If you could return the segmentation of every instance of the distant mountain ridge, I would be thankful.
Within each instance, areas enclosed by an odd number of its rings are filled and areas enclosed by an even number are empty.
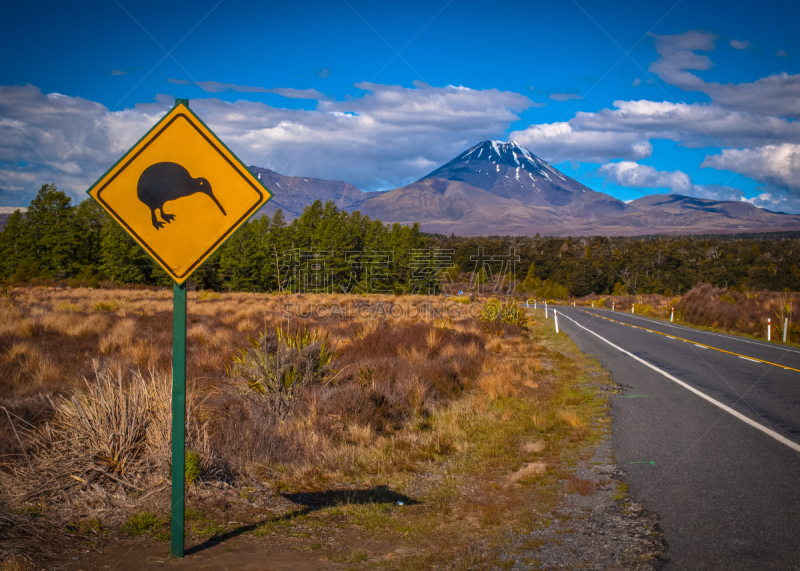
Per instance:
[[[800,230],[800,216],[766,211],[746,202],[718,201],[675,195],[651,195],[626,203],[604,193],[595,191],[559,171],[514,141],[502,142],[489,140],[479,143],[412,184],[385,192],[367,193],[348,183],[301,177],[288,177],[267,169],[250,167],[276,194],[261,212],[271,214],[281,207],[288,219],[299,216],[304,206],[318,199],[322,201],[333,200],[340,208],[350,211],[356,210],[388,223],[421,223],[422,231],[466,236],[487,235],[606,235],[683,234],[766,232]]]
[[[298,217],[302,214],[303,208],[317,200],[324,202],[332,199],[339,208],[349,211],[355,210],[373,193],[367,193],[348,183],[341,181],[319,179],[308,177],[296,177],[286,176],[265,168],[249,166],[250,171],[258,177],[274,194],[273,198],[259,211],[259,215],[268,214],[272,216],[279,207],[288,220]]]

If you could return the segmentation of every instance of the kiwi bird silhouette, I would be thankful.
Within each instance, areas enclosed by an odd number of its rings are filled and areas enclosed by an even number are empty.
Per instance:
[[[158,230],[175,219],[175,215],[164,212],[163,207],[166,202],[199,193],[205,194],[211,198],[223,214],[227,215],[223,207],[214,195],[210,183],[203,177],[193,178],[186,168],[177,163],[169,162],[160,162],[147,167],[139,178],[137,186],[137,197],[151,210],[152,224]],[[157,218],[155,211],[159,211],[161,220]]]

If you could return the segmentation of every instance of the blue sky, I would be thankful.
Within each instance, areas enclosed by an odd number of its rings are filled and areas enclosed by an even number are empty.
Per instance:
[[[796,38],[797,2],[749,2],[473,2],[371,2],[352,0],[276,4],[219,0],[178,3],[113,1],[82,3],[44,2],[9,5],[0,24],[0,45],[5,56],[0,70],[0,206],[26,206],[42,182],[54,182],[77,197],[168,109],[175,97],[189,98],[194,109],[245,162],[287,174],[346,180],[365,190],[387,189],[412,182],[467,148],[487,138],[514,139],[588,186],[628,200],[659,191],[752,202],[776,210],[800,212],[800,134],[793,119],[800,109],[799,47]]]

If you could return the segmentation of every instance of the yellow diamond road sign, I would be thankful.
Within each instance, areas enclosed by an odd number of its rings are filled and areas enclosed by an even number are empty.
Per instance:
[[[186,105],[179,103],[164,117],[99,180],[88,191],[164,269],[180,285],[273,195]]]

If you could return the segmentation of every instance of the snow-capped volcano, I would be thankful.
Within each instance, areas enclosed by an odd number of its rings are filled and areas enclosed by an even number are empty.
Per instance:
[[[580,194],[593,191],[580,183],[564,175],[556,169],[514,141],[504,142],[490,140],[477,144],[421,179],[443,179],[463,182],[504,198],[514,198],[526,203],[544,206],[563,206],[576,200]]]
[[[567,180],[562,174],[547,163],[514,141],[505,142],[489,140],[478,144],[467,150],[423,178],[448,178],[457,173],[472,172],[479,163],[487,163],[487,169],[478,168],[484,176],[480,180],[495,180],[500,177],[508,176],[506,172],[499,176],[501,169],[514,171],[514,179],[520,182],[520,171],[524,180],[526,176],[535,181],[534,176],[549,180],[553,177],[558,177],[563,181]],[[496,167],[488,167],[488,163]]]

